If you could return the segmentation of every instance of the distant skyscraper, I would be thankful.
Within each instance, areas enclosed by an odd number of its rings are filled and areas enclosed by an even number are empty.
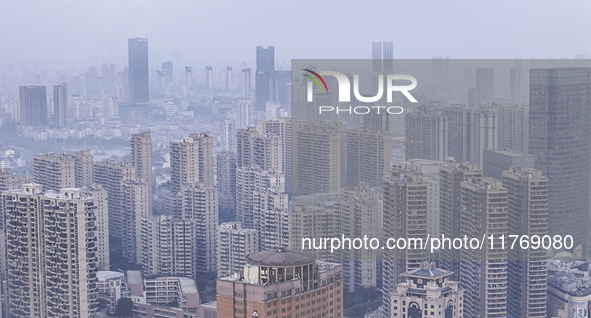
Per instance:
[[[377,186],[381,185],[383,178],[390,169],[390,162],[392,155],[391,147],[392,143],[391,135],[386,131],[379,131],[375,132],[362,129],[360,130],[353,130],[345,132],[345,159],[346,163],[345,184],[349,187],[355,187],[364,182],[371,186]]]
[[[162,63],[162,70],[164,71],[166,83],[170,85],[173,81],[173,64],[171,61],[167,61]]]
[[[498,108],[499,112],[499,136],[498,147],[521,152],[528,152],[529,116],[529,109],[525,106],[519,106],[503,106]]]
[[[96,206],[92,196],[78,189],[65,189],[57,193],[53,192],[43,193],[40,185],[28,184],[21,190],[13,190],[2,193],[5,216],[5,229],[6,251],[5,255],[6,285],[5,303],[8,317],[73,317],[90,318],[95,317],[98,306],[97,300],[98,292],[96,285],[97,257],[97,246],[96,229],[94,225]]]
[[[192,96],[191,95],[192,84],[193,82],[192,75],[193,67],[189,66],[185,66],[185,79],[186,97]]]
[[[375,73],[391,73],[393,70],[393,42],[372,42],[372,49],[373,71]]]
[[[244,68],[246,69],[242,69],[241,75],[242,91],[242,98],[249,100],[251,99],[251,89],[252,91],[251,84],[251,69],[249,68]]]
[[[20,86],[19,96],[20,98],[20,125],[25,126],[42,126],[47,124],[47,111],[46,86]]]
[[[206,78],[205,79],[206,86],[209,90],[210,89],[214,88],[215,84],[214,71],[213,67],[209,66],[206,66],[205,70],[205,74]]]
[[[53,118],[53,124],[57,127],[61,128],[66,127],[66,112],[68,105],[68,98],[69,100],[67,89],[67,83],[61,83],[63,84],[53,86],[53,103],[54,107]]]
[[[481,92],[481,102],[485,103],[492,102],[494,98],[494,68],[477,68],[475,77],[476,81],[476,87],[480,88]]]
[[[590,165],[591,154],[589,139],[591,135],[591,68],[566,68],[562,69],[530,69],[529,152],[537,157],[536,167],[549,179],[548,195],[549,199],[549,235],[561,235],[570,234],[574,237],[575,249],[583,244],[588,245],[590,224],[590,180],[591,176]],[[587,252],[583,245],[583,253]]]
[[[220,122],[220,141],[221,147],[223,151],[229,151],[236,152],[236,124],[234,120],[227,120]]]
[[[249,100],[242,100],[238,101],[237,124],[237,129],[244,129],[251,125],[253,125],[254,121],[254,108],[252,102]]]
[[[148,38],[130,38],[128,41],[129,75],[129,101],[132,103],[149,103],[149,75],[148,52]]]
[[[225,83],[225,88],[227,91],[231,91],[233,90],[232,73],[232,67],[228,66],[227,68],[226,66]]]
[[[267,47],[257,46],[256,51],[256,80],[255,87],[256,91],[255,102],[255,110],[264,112],[266,104],[272,97],[272,90],[275,67],[274,66],[275,61],[274,58],[274,47],[272,46]]]

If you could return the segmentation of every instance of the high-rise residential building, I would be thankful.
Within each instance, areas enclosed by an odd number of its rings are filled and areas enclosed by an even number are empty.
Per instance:
[[[296,252],[282,249],[258,252],[248,255],[246,261],[243,272],[217,279],[217,297],[218,317],[235,317],[239,318],[262,317],[317,317],[334,318],[343,317],[343,297],[342,268],[340,264],[316,261],[313,255],[301,252]]]
[[[241,97],[247,100],[251,100],[251,94],[252,90],[251,85],[251,69],[249,68],[244,68],[246,69],[242,69],[241,76],[241,86],[242,92]]]
[[[406,159],[414,159],[418,158],[431,160],[442,161],[448,157],[448,140],[447,136],[448,130],[448,121],[441,111],[430,109],[416,109],[405,114],[405,132],[406,142],[405,146],[406,150]]]
[[[87,187],[92,185],[93,166],[93,157],[89,150],[82,150],[82,151],[67,153],[60,155],[53,153],[49,153],[41,155],[37,155],[33,157],[33,176],[35,183],[42,185],[45,190],[52,190],[57,191],[64,188]]]
[[[161,215],[141,218],[141,244],[142,248],[140,253],[142,268],[145,275],[165,275],[185,277],[196,277],[195,258],[196,239],[194,221],[192,220],[175,220],[171,215]]]
[[[220,128],[220,144],[222,151],[231,152],[236,152],[236,132],[237,134],[236,125],[236,121],[227,119],[220,122],[219,126]]]
[[[295,250],[301,249],[304,242],[309,245],[307,239],[315,239],[317,243],[325,237],[365,237],[380,237],[382,214],[382,205],[379,188],[371,187],[363,184],[353,189],[348,189],[338,193],[326,193],[294,197],[291,204],[291,248]],[[329,260],[343,264],[343,278],[346,292],[351,292],[364,288],[376,287],[378,281],[377,252],[366,249],[344,249],[332,252],[328,250],[314,250],[317,259]]]
[[[440,211],[439,215],[440,223],[440,233],[448,237],[456,238],[461,237],[460,224],[462,215],[461,206],[461,183],[464,181],[482,178],[482,172],[476,164],[468,162],[456,162],[450,161],[440,166],[440,184],[439,188],[440,192],[440,201],[439,205]],[[452,276],[454,280],[459,280],[460,266],[460,254],[458,250],[450,249],[440,253],[438,258],[441,259],[440,266],[447,270],[455,272]]]
[[[238,102],[237,121],[237,129],[245,129],[250,126],[254,124],[254,108],[251,100],[242,100]]]
[[[119,209],[120,219],[122,223],[121,228],[121,236],[122,257],[129,263],[138,264],[141,260],[141,224],[142,218],[151,216],[152,212],[149,208],[148,186],[142,179],[135,179],[121,182],[120,187],[120,202]]]
[[[499,124],[498,113],[497,109],[486,106],[482,106],[471,113],[470,124],[470,142],[469,146],[470,152],[470,161],[478,164],[481,168],[483,164],[483,153],[484,149],[493,148],[497,148],[498,146]]]
[[[518,105],[511,106],[502,106],[498,108],[499,122],[499,126],[498,147],[523,152],[528,152],[529,116],[529,112],[526,106]]]
[[[216,187],[218,192],[219,202],[219,208],[235,211],[236,207],[236,154],[232,152],[223,152],[216,154]]]
[[[66,113],[68,105],[68,95],[67,86],[66,82],[61,84],[53,86],[53,125],[56,127],[62,128],[66,127],[67,123],[66,119]]]
[[[96,222],[95,223],[96,227],[97,249],[96,253],[97,261],[97,268],[100,270],[109,270],[110,268],[109,230],[108,207],[108,196],[107,191],[100,185],[96,184],[90,187],[85,187],[81,189],[84,191],[90,193],[94,201],[96,208],[95,214],[96,218]]]
[[[291,134],[292,130],[291,119],[287,117],[282,117],[272,121],[258,121],[257,128],[258,132],[264,135],[271,136],[279,136],[281,141],[282,155],[281,171],[285,176],[285,192],[291,193],[292,177],[292,167],[291,154],[292,150],[291,139],[292,141]]]
[[[0,191],[4,191],[8,190],[19,189],[21,188],[22,180],[20,176],[9,169],[0,169]]]
[[[423,317],[446,318],[459,318],[464,317],[464,299],[463,301],[464,292],[459,286],[459,282],[451,280],[452,272],[437,268],[434,263],[425,262],[421,264],[419,268],[401,274],[404,279],[390,295],[391,300],[389,311],[392,315],[388,317]]]
[[[171,84],[173,81],[173,64],[171,61],[167,61],[162,63],[162,69],[164,72],[164,77],[166,81],[167,84]]]
[[[48,112],[46,92],[46,86],[20,86],[19,92],[20,110],[19,109],[20,118],[19,124],[23,126],[42,126],[47,124],[48,116]]]
[[[136,169],[128,162],[118,162],[112,159],[109,159],[101,162],[95,162],[93,165],[93,182],[101,185],[107,191],[108,203],[109,235],[120,242],[122,236],[126,234],[123,227],[123,207],[125,198],[121,190],[121,184],[126,181],[135,179],[135,175]],[[118,243],[115,241],[111,241],[112,246]]]
[[[510,79],[509,77],[510,92],[509,97],[512,102],[522,102],[522,83],[523,79],[522,72],[521,68],[517,67],[511,67],[509,73]]]
[[[217,192],[215,188],[211,186],[199,183],[181,185],[180,197],[179,195],[181,212],[180,216],[174,215],[175,219],[190,220],[194,222],[195,232],[195,269],[196,273],[207,273],[216,271],[216,234],[218,223],[218,201]]]
[[[97,261],[96,254],[96,221],[94,200],[89,194],[77,189],[65,189],[58,192],[49,192],[43,193],[41,185],[27,184],[20,190],[10,190],[2,193],[2,202],[5,212],[5,257],[6,291],[5,300],[8,317],[95,317],[98,306],[96,282]]]
[[[264,192],[267,190],[273,190],[278,193],[284,193],[285,185],[285,180],[284,175],[279,172],[272,172],[263,170],[256,168],[239,168],[236,169],[236,219],[246,228],[256,229],[256,223],[258,220],[255,215],[255,192]]]
[[[508,317],[507,303],[508,299],[508,270],[507,249],[501,248],[500,244],[492,245],[488,240],[483,243],[483,249],[460,249],[460,283],[465,290],[464,313],[467,317]],[[483,178],[479,180],[462,181],[461,186],[461,204],[460,237],[478,238],[487,235],[493,235],[497,237],[508,235],[508,190],[502,186],[502,182],[491,178]]]
[[[131,38],[128,40],[129,84],[129,101],[132,103],[149,103],[149,74],[148,51],[148,38]]]
[[[288,247],[290,242],[291,215],[288,208],[289,196],[288,194],[272,188],[264,188],[262,189],[256,189],[253,193],[253,218],[254,228],[259,234],[260,250],[283,248]]]
[[[364,182],[371,186],[377,186],[381,185],[383,178],[390,169],[390,162],[392,154],[392,139],[390,134],[386,131],[373,131],[363,129],[357,130],[345,131],[345,163],[346,167],[345,180],[346,187],[355,187]]]
[[[503,172],[503,187],[508,190],[508,210],[509,218],[508,232],[514,235],[522,235],[542,237],[548,233],[548,179],[542,175],[540,170],[532,168],[512,168],[511,170]],[[547,280],[546,251],[542,249],[535,249],[510,249],[508,253],[508,312],[515,317],[547,317]]]
[[[293,195],[302,195],[318,193],[336,192],[340,189],[344,182],[342,177],[344,165],[342,160],[344,128],[341,123],[301,122],[293,122],[292,125],[292,191]]]
[[[441,110],[447,121],[447,132],[446,137],[447,141],[447,154],[445,158],[437,159],[431,159],[434,160],[445,160],[450,157],[457,161],[471,161],[470,156],[471,152],[470,133],[471,111],[462,105],[454,105],[454,106]]]
[[[485,149],[483,152],[483,164],[482,166],[483,176],[487,177],[491,177],[499,180],[503,180],[503,172],[514,167],[529,167],[531,168],[535,167],[535,162],[536,158],[534,155],[507,149]]]
[[[427,217],[427,232],[435,237],[440,237],[441,233],[441,229],[440,188],[440,168],[444,163],[444,162],[421,159],[413,159],[406,161],[392,161],[392,168],[401,171],[411,171],[419,173],[423,176],[423,179],[427,185],[427,202],[428,206]]]
[[[246,229],[242,227],[240,222],[227,222],[218,226],[217,233],[217,277],[224,277],[240,271],[246,263],[246,256],[259,251],[259,235],[257,231],[253,229]]]
[[[189,184],[198,182],[210,186],[214,187],[213,168],[213,142],[211,136],[205,132],[198,134],[192,134],[180,141],[171,141],[170,146],[171,168],[171,180],[173,192],[175,195],[181,190],[181,186],[185,184]]]
[[[476,68],[476,74],[475,78],[476,82],[476,87],[480,88],[481,94],[481,102],[487,103],[492,102],[495,96],[494,93],[494,68]]]
[[[237,132],[237,163],[238,167],[257,167],[264,170],[282,172],[287,170],[287,161],[285,157],[289,152],[285,150],[286,144],[286,137],[278,134],[263,134],[253,126],[246,129],[239,129]]]
[[[254,110],[259,111],[265,111],[266,103],[271,100],[273,94],[274,78],[275,68],[274,47],[272,46],[267,47],[257,46],[256,49],[256,60],[255,89],[256,89]]]
[[[393,169],[391,176],[384,177],[383,188],[383,228],[382,233],[384,241],[390,238],[411,238],[427,240],[427,199],[428,187],[421,174],[414,172],[401,172]],[[392,317],[390,310],[392,302],[391,293],[395,292],[402,273],[418,268],[427,258],[426,250],[409,248],[409,249],[388,250],[383,253],[382,285],[383,307],[387,317]]]
[[[549,200],[549,235],[571,234],[574,239],[574,255],[586,254],[588,242],[590,223],[590,209],[591,153],[589,139],[591,132],[591,80],[589,68],[561,68],[557,69],[530,69],[529,152],[537,157],[536,166],[549,180],[548,196]]]
[[[145,131],[138,134],[131,134],[131,154],[132,164],[136,170],[136,177],[141,179],[147,186],[147,208],[151,214],[152,206],[152,149],[151,136],[149,131]]]

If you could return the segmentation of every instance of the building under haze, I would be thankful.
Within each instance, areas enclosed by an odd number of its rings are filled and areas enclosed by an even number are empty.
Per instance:
[[[549,180],[548,194],[549,204],[549,235],[562,235],[571,234],[574,238],[574,252],[587,254],[590,224],[590,207],[591,155],[589,137],[591,133],[591,81],[589,68],[561,68],[557,69],[531,69],[530,75],[529,152],[537,157],[536,166]]]
[[[20,110],[19,109],[20,117],[19,124],[23,126],[43,126],[47,124],[48,120],[48,112],[46,92],[46,86],[20,86],[19,92]]]
[[[150,98],[149,93],[149,75],[148,52],[148,38],[131,38],[128,40],[129,84],[129,103],[148,103]]]
[[[265,111],[266,103],[271,100],[273,93],[275,67],[274,46],[265,47],[257,46],[256,51],[256,63],[255,86],[255,101],[254,108],[256,112]]]
[[[93,167],[93,157],[89,149],[81,151],[61,154],[49,153],[41,155],[37,155],[33,157],[33,176],[34,182],[43,186],[44,190],[51,190],[58,191],[63,188],[88,187],[92,185]]]
[[[66,82],[61,84],[53,86],[53,126],[60,128],[65,128],[67,124],[67,119],[66,114],[68,105],[68,101],[69,97]]]

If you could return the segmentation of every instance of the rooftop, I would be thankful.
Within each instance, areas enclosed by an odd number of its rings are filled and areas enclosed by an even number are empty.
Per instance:
[[[275,250],[269,250],[255,253],[251,254],[246,257],[246,263],[253,265],[280,266],[293,266],[309,264],[315,262],[315,258],[314,255],[309,253],[296,251],[292,251],[282,248]]]

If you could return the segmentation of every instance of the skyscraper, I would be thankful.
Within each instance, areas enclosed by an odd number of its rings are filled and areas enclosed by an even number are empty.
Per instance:
[[[502,249],[499,244],[492,246],[489,241],[483,243],[483,249],[460,249],[460,282],[465,290],[464,309],[465,317],[508,317],[507,304],[508,265],[507,256],[507,249]],[[461,206],[460,237],[478,238],[484,235],[494,235],[498,237],[502,235],[508,236],[508,190],[502,186],[501,181],[490,178],[483,178],[479,180],[462,181],[461,186]]]
[[[391,73],[393,70],[393,42],[372,42],[372,51],[373,73]]]
[[[162,70],[164,71],[165,79],[167,84],[171,84],[173,81],[173,64],[171,61],[167,61],[162,63]]]
[[[47,124],[48,110],[47,112],[46,86],[20,86],[19,92],[20,104],[20,125],[25,126],[42,126]]]
[[[204,132],[199,134],[192,134],[180,141],[171,141],[170,145],[171,167],[171,179],[173,194],[175,195],[180,191],[183,184],[189,184],[198,182],[208,186],[214,186],[213,177],[213,144],[211,136]]]
[[[245,129],[254,123],[254,110],[252,102],[249,100],[242,100],[238,102],[237,121],[237,129]]]
[[[529,152],[537,157],[536,166],[549,180],[548,192],[549,206],[549,235],[571,234],[574,238],[575,254],[587,253],[584,243],[588,242],[590,223],[590,180],[591,176],[590,165],[591,154],[589,139],[591,132],[591,68],[561,68],[557,69],[530,69]]]
[[[149,75],[148,52],[148,38],[130,38],[128,41],[129,76],[129,101],[132,103],[149,103]]]
[[[53,103],[54,107],[53,118],[53,123],[55,127],[61,128],[66,127],[66,112],[68,105],[68,99],[67,84],[63,82],[62,84],[53,86]]]
[[[384,177],[383,188],[383,239],[403,237],[408,238],[419,238],[426,241],[427,235],[427,214],[428,210],[427,201],[427,185],[420,173],[410,172],[404,172],[393,170],[391,176]],[[409,249],[405,250],[387,250],[383,255],[383,307],[387,317],[392,317],[390,310],[393,306],[393,299],[391,293],[397,291],[397,284],[400,278],[400,274],[420,267],[422,262],[426,261],[427,255],[425,250],[417,249]]]
[[[249,68],[244,68],[246,69],[242,69],[241,76],[241,83],[242,95],[241,97],[247,100],[251,100],[251,89],[252,91],[251,84],[251,69]]]
[[[6,280],[6,291],[5,300],[8,317],[74,317],[89,318],[94,317],[98,307],[96,281],[97,260],[96,256],[97,246],[95,216],[96,207],[92,196],[78,189],[67,189],[56,192],[43,193],[40,185],[27,184],[20,190],[11,190],[1,194],[5,212],[6,248],[5,260]]]
[[[477,68],[475,77],[476,81],[476,87],[480,88],[481,94],[481,102],[486,103],[492,102],[494,98],[494,68]]]
[[[138,134],[131,134],[131,150],[132,164],[136,170],[136,177],[141,179],[147,185],[147,196],[148,202],[146,203],[148,211],[152,212],[152,149],[151,136],[148,130]]]
[[[216,155],[216,187],[218,191],[219,203],[219,208],[234,211],[235,213],[236,205],[236,154],[231,152],[222,152],[217,154]]]
[[[503,172],[503,186],[509,191],[508,204],[509,222],[508,230],[510,234],[544,237],[548,232],[548,179],[542,175],[540,170],[531,168],[512,168],[511,170]],[[547,317],[547,285],[546,250],[533,249],[511,249],[508,253],[508,305],[509,313],[516,317]]]
[[[212,89],[213,88],[215,84],[214,71],[213,67],[209,66],[206,66],[205,71],[206,78],[205,79],[206,86],[208,89]]]
[[[275,61],[274,58],[274,47],[272,46],[267,47],[257,46],[256,49],[256,74],[255,81],[256,79],[255,87],[256,91],[255,102],[255,111],[265,111],[266,104],[272,97],[273,90],[272,90],[275,67],[274,66]]]
[[[231,91],[233,90],[232,73],[232,67],[228,66],[226,67],[225,80],[225,88],[227,91]]]
[[[222,151],[235,152],[236,150],[236,121],[227,119],[222,121],[221,121],[219,126],[220,128],[220,142]]]

